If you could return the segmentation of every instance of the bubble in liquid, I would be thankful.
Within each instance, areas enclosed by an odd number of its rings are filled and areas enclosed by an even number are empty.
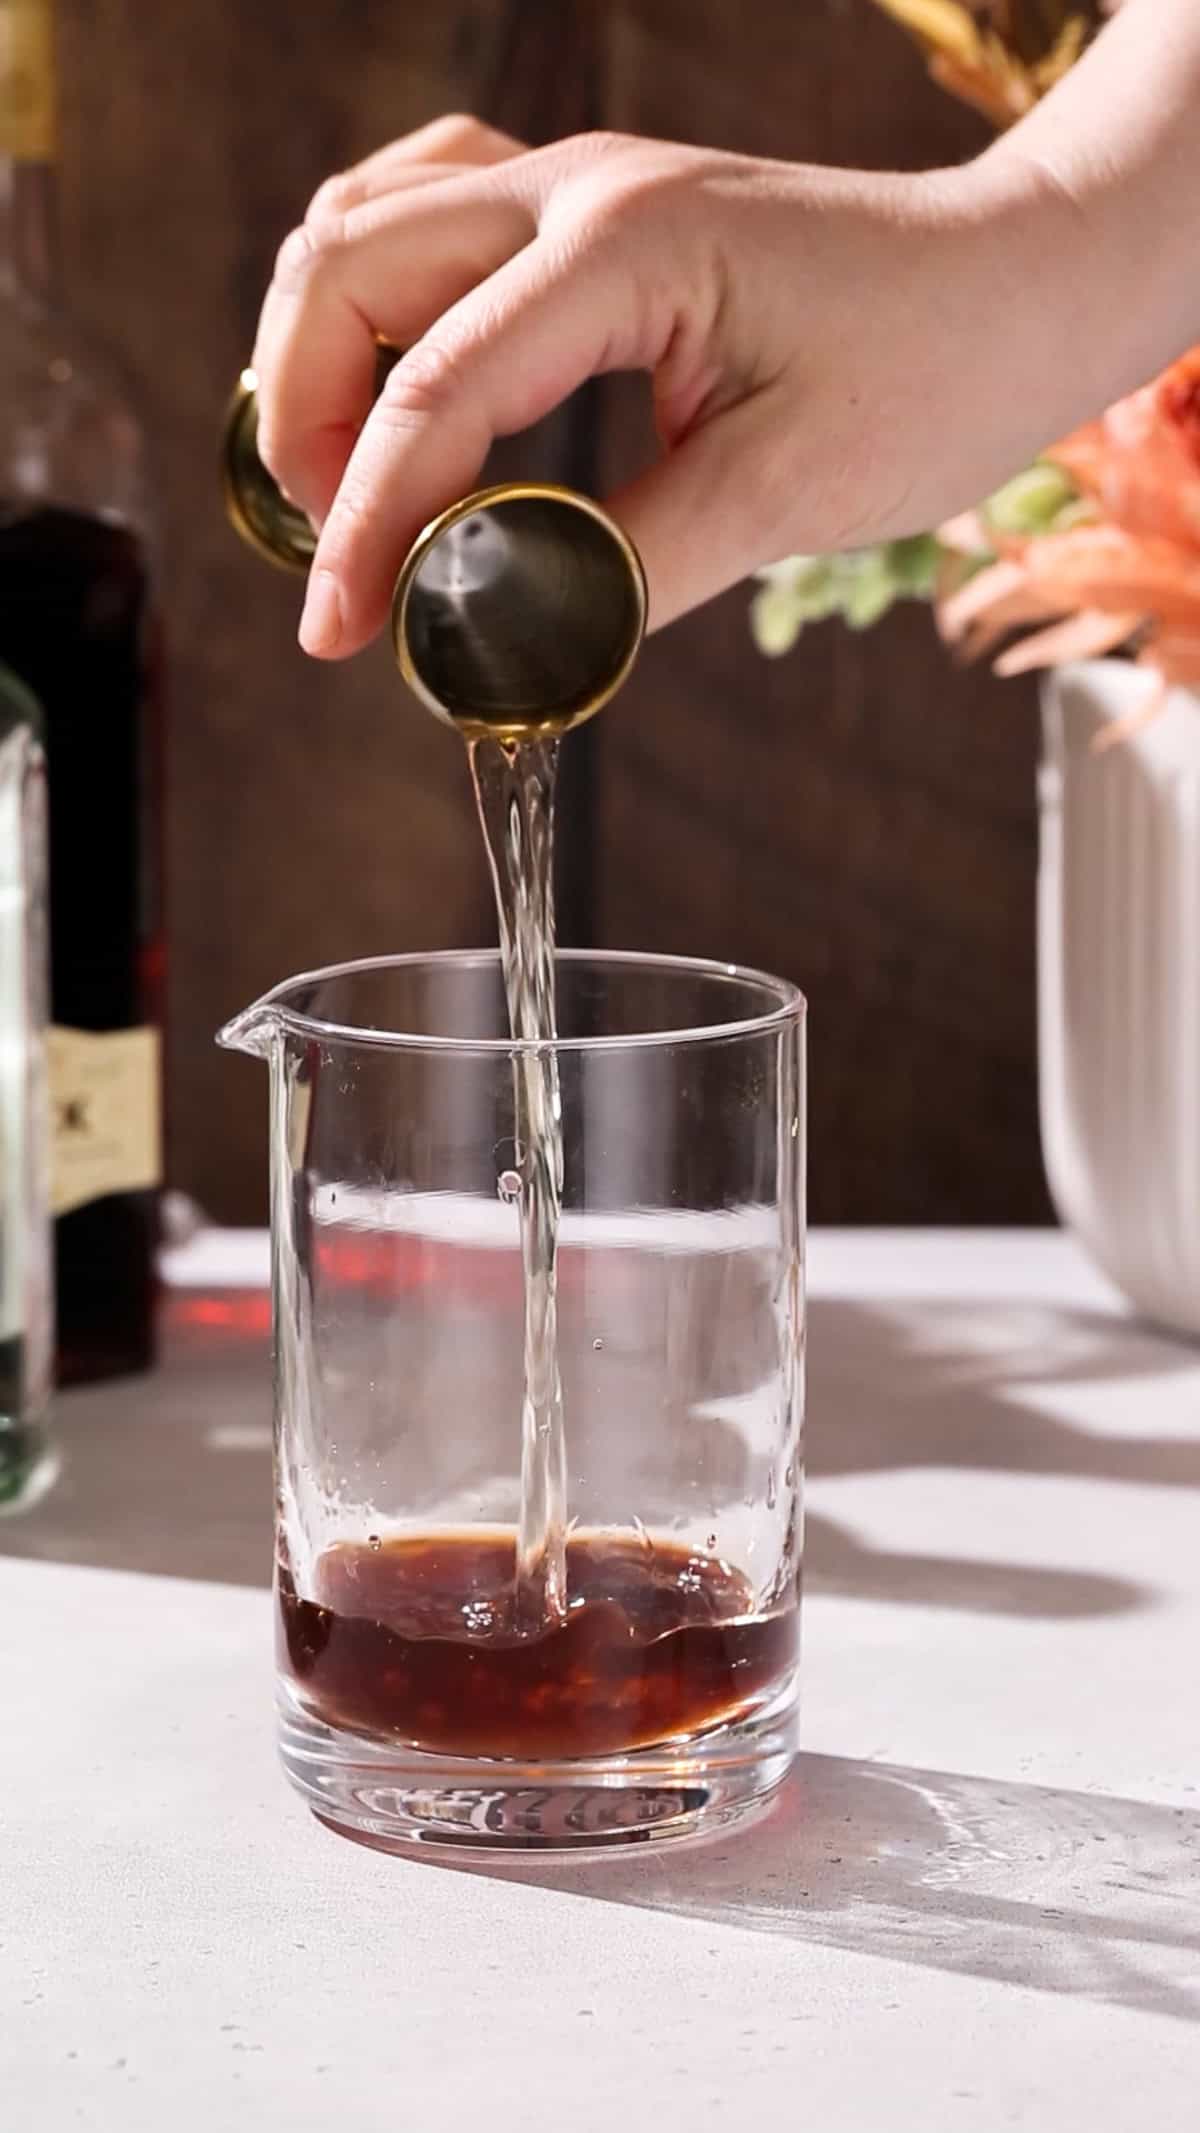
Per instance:
[[[711,1533],[706,1538],[705,1546],[710,1553],[715,1549],[717,1537],[715,1533]]]
[[[376,1534],[370,1534],[367,1538],[367,1547],[374,1551],[378,1551],[382,1545],[380,1536]]]
[[[497,1191],[500,1198],[507,1204],[511,1204],[520,1198],[523,1183],[518,1172],[510,1168],[500,1173],[497,1182]]]
[[[602,1338],[597,1337],[593,1340],[592,1345],[593,1351],[597,1353],[602,1352],[604,1344]]]

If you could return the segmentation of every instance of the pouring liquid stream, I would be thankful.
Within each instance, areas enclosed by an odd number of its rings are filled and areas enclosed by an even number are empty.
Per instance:
[[[563,1186],[562,1106],[555,1041],[555,930],[552,873],[554,796],[560,737],[614,695],[631,667],[646,623],[646,586],[636,550],[599,505],[555,485],[517,483],[477,492],[433,520],[413,545],[397,579],[391,630],[401,672],[430,709],[464,738],[496,901],[503,976],[511,1034],[523,1048],[513,1062],[517,1169],[497,1181],[501,1197],[518,1205],[524,1281],[520,1492],[510,1628],[530,1641],[567,1624],[568,1546],[566,1450],[557,1322],[557,1245]],[[227,415],[222,466],[227,509],[236,529],[257,553],[299,575],[311,566],[315,536],[305,515],[282,495],[257,453],[257,379],[245,371]]]
[[[567,1607],[566,1442],[557,1332],[557,1248],[563,1184],[562,1107],[557,1057],[550,1047],[556,1035],[554,958],[553,825],[559,741],[555,737],[512,742],[477,737],[468,743],[470,771],[496,899],[502,967],[512,1037],[528,1047],[514,1061],[514,1101],[524,1297],[524,1374],[514,1616],[516,1628],[533,1635],[565,1623]]]
[[[555,785],[559,740],[610,700],[631,670],[646,623],[646,584],[636,549],[600,505],[553,484],[506,483],[463,498],[423,529],[405,557],[392,596],[392,642],[400,672],[418,699],[464,741],[494,887],[511,1046],[502,1049],[479,1123],[486,1132],[510,1072],[515,1157],[493,1182],[515,1219],[524,1269],[519,1508],[515,1525],[465,1524],[340,1536],[295,1575],[287,1505],[278,1518],[276,1587],[286,1714],[281,1735],[288,1772],[322,1818],[391,1849],[395,1838],[475,1842],[478,1834],[523,1844],[659,1835],[703,1820],[709,1802],[764,1796],[786,1767],[787,1738],[776,1719],[795,1673],[795,1577],[767,1593],[717,1551],[717,1539],[648,1531],[625,1504],[583,1531],[569,1515],[556,1277],[565,1170],[552,874]],[[313,529],[279,492],[257,455],[257,381],[246,372],[230,405],[222,470],[232,522],[256,551],[299,575],[312,564]],[[704,1735],[761,1714],[763,1747],[740,1777],[707,1789]],[[654,1748],[654,1773],[614,1767],[597,1789],[583,1758],[629,1756]],[[478,1779],[464,1787],[427,1755],[479,1762]],[[296,1448],[286,1386],[279,1401],[282,1453]],[[682,1743],[679,1781],[667,1781],[661,1747]],[[363,1792],[364,1769],[389,1778]]]

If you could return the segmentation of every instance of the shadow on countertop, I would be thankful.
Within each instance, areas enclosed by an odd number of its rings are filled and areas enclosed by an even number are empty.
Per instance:
[[[1200,1812],[1095,1794],[804,1754],[770,1815],[732,1838],[633,1849],[586,1863],[542,1857],[507,1862],[454,1859],[443,1870],[476,1872],[582,1896],[777,1935],[811,1948],[829,1947],[1200,2022],[1197,1892],[1200,1888]],[[802,1973],[798,1973],[796,2020],[804,2020]]]
[[[808,1467],[814,1484],[805,1561],[807,1591],[973,1611],[1063,1618],[1123,1612],[1153,1602],[1152,1589],[1106,1573],[868,1548],[821,1504],[822,1477],[933,1466],[987,1472],[1064,1475],[1174,1487],[1200,1486],[1200,1437],[1139,1435],[1139,1405],[1148,1382],[1191,1372],[1200,1385],[1200,1351],[1113,1316],[1030,1304],[817,1299],[809,1305]],[[243,1292],[228,1297],[175,1297],[165,1335],[169,1367],[157,1375],[72,1393],[61,1405],[63,1475],[52,1493],[27,1515],[0,1520],[0,1555],[251,1585],[267,1583],[271,1568],[270,1379],[265,1298]],[[1081,1383],[1107,1384],[1128,1389],[1128,1427],[1094,1432],[1041,1411],[1041,1389]]]
[[[779,1936],[811,1949],[835,1947],[1195,2021],[1200,2018],[1200,1810],[811,1754],[801,1758],[770,1816],[730,1841],[637,1849],[598,1860],[453,1861],[447,1866]],[[990,1473],[1088,1476],[1107,1484],[1200,1487],[1194,1389],[1200,1382],[1200,1352],[1115,1317],[1030,1304],[814,1299],[810,1308],[810,1467],[816,1483],[806,1578],[809,1589],[912,1605],[1026,1616],[1104,1615],[1154,1603],[1155,1591],[1098,1573],[868,1549],[821,1506],[821,1477],[937,1466],[972,1470],[985,1497]],[[250,1585],[265,1584],[271,1565],[270,1387],[264,1314],[218,1298],[171,1316],[165,1374],[73,1395],[63,1405],[64,1478],[29,1516],[0,1522],[0,1554]],[[1110,1386],[1104,1430],[1077,1427],[1044,1410],[1050,1393],[1084,1383]],[[1147,1386],[1191,1373],[1192,1385],[1163,1406],[1178,1435],[1138,1433]],[[806,2021],[800,1969],[795,2020]]]
[[[1031,1301],[978,1303],[933,1298],[862,1301],[840,1297],[813,1299],[809,1308],[807,1465],[811,1477],[929,1466],[1089,1478],[1159,1486],[1200,1487],[1200,1345],[1169,1337],[1128,1318]],[[1157,1436],[1138,1428],[1148,1385],[1190,1375],[1195,1381],[1186,1434]],[[1044,1394],[1082,1387],[1117,1389],[1109,1402],[1114,1426],[1100,1430],[1074,1426],[1044,1411]]]

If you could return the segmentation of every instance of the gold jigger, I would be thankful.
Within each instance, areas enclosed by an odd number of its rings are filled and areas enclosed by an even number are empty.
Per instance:
[[[306,515],[285,498],[258,456],[256,378],[253,369],[242,370],[227,410],[222,446],[222,485],[227,515],[238,534],[262,559],[297,575],[307,573],[316,547],[316,535]]]
[[[558,736],[595,714],[619,689],[634,663],[644,632],[647,600],[643,568],[634,544],[598,504],[577,492],[551,484],[509,483],[477,491],[441,514],[417,537],[399,573],[392,605],[392,642],[402,676],[429,709],[468,740],[488,736],[505,743]],[[222,464],[226,508],[234,528],[259,555],[297,574],[308,571],[317,541],[307,517],[287,501],[257,455],[256,379],[244,370],[228,410]]]

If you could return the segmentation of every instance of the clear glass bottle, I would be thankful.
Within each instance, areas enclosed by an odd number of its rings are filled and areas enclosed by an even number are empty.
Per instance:
[[[38,707],[28,692],[0,668],[0,1514],[26,1505],[50,1480],[54,1466],[45,1428],[51,1381],[53,1306],[44,1038],[47,1010],[47,815],[45,768]]]
[[[159,903],[159,739],[157,631],[146,539],[147,493],[142,430],[110,360],[81,337],[58,304],[54,173],[55,127],[51,0],[0,0],[0,659],[31,688],[43,709],[50,810],[51,1030],[49,1040],[59,1379],[65,1383],[147,1366],[153,1355],[160,1140],[161,925]]]

